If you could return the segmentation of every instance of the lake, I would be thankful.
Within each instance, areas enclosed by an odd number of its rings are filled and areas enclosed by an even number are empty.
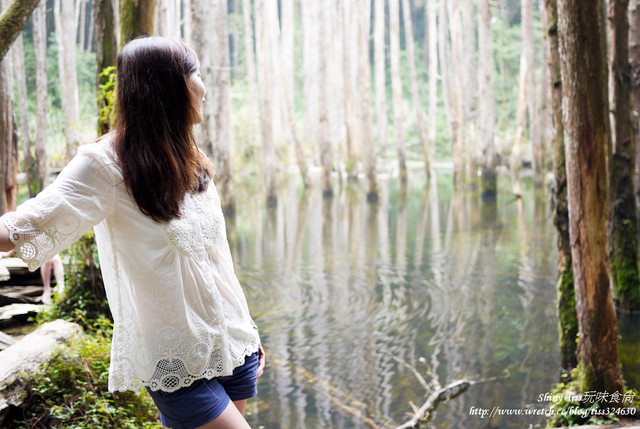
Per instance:
[[[247,418],[253,428],[394,428],[412,413],[411,402],[419,407],[428,397],[414,370],[432,387],[467,377],[479,381],[458,397],[440,404],[428,428],[519,428],[544,424],[544,416],[481,416],[482,409],[544,409],[550,404],[539,396],[551,392],[560,375],[556,309],[556,234],[546,193],[535,189],[525,178],[523,199],[514,198],[505,179],[495,202],[483,202],[475,192],[454,192],[449,174],[440,174],[436,183],[426,187],[424,178],[411,176],[408,191],[402,194],[396,180],[381,180],[379,204],[368,204],[361,183],[341,184],[333,199],[323,199],[320,188],[303,189],[294,179],[281,188],[277,209],[266,209],[260,198],[244,198],[237,202],[237,216],[227,225],[238,276],[244,287],[267,354],[267,368],[259,383],[259,395],[248,404]],[[640,388],[640,335],[637,329],[639,317],[620,319],[620,354],[628,386]]]

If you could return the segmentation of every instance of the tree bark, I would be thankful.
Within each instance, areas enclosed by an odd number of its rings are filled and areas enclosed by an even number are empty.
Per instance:
[[[637,196],[640,192],[640,97],[640,0],[631,0],[629,15],[630,23],[629,46],[629,57],[631,65],[632,108],[632,124],[634,132],[634,138],[636,155],[635,164],[635,191]]]
[[[116,67],[118,46],[117,35],[117,31],[115,11],[111,0],[94,0],[93,7],[93,21],[95,26],[96,48],[96,88],[99,95],[100,93],[100,87],[108,81],[108,77],[101,74],[106,67]],[[98,131],[98,135],[103,135],[110,131],[110,124],[108,119],[99,119],[97,127]],[[103,99],[98,101],[98,109],[102,108],[102,106],[107,101]]]
[[[360,44],[358,38],[358,9],[356,1],[345,2],[342,5],[344,32],[343,31],[344,61],[344,105],[347,136],[344,147],[342,149],[345,168],[349,180],[354,180],[357,176],[357,169],[358,155],[363,132],[360,117],[360,93],[358,87],[358,69]]]
[[[533,32],[533,0],[522,0],[521,14],[522,18],[522,36],[523,52],[526,62],[525,73],[526,97],[527,109],[529,121],[529,137],[532,145],[534,178],[534,184],[542,187],[544,179],[544,169],[543,150],[540,137],[539,125],[538,121],[539,111],[536,94],[535,65],[535,60],[536,56]]]
[[[76,27],[74,17],[73,0],[54,0],[54,7],[55,29],[58,51],[58,64],[61,94],[61,101],[64,118],[66,149],[65,157],[68,162],[75,154],[79,145],[79,134],[78,130],[79,118],[79,99],[77,81],[76,57],[75,53],[76,45]]]
[[[258,82],[260,105],[260,115],[262,135],[263,155],[263,170],[265,177],[265,186],[267,207],[277,207],[276,180],[276,163],[273,136],[272,105],[270,101],[268,86],[272,84],[271,67],[272,56],[271,51],[273,42],[269,37],[269,13],[268,8],[274,7],[273,0],[256,0],[254,5],[255,9],[256,43]]]
[[[609,260],[607,252],[606,224],[609,213],[609,197],[606,159],[609,142],[606,50],[605,43],[606,39],[603,6],[599,0],[584,0],[578,3],[570,0],[558,0],[558,8],[563,105],[564,134],[567,168],[569,223],[579,331],[578,358],[578,384],[581,391],[613,392],[622,390],[622,380],[618,358],[616,318],[610,286]]]
[[[374,69],[375,91],[376,120],[378,140],[378,146],[380,150],[384,151],[387,145],[387,126],[388,120],[387,116],[386,93],[386,77],[385,54],[385,5],[384,0],[374,0]]]
[[[409,0],[402,0],[403,17],[405,34],[405,43],[410,74],[413,109],[415,110],[417,131],[422,150],[423,159],[425,166],[425,173],[428,178],[431,170],[431,161],[429,155],[429,149],[426,136],[422,108],[422,104],[420,99],[417,74],[413,31],[413,27],[411,15],[411,10]]]
[[[226,213],[233,213],[235,204],[233,196],[231,155],[231,118],[230,114],[231,106],[230,89],[231,85],[229,49],[229,37],[227,21],[227,0],[216,0],[211,7],[213,28],[212,49],[217,54],[213,56],[213,64],[214,74],[213,87],[215,131],[215,139],[211,149],[214,156],[216,180],[220,190],[223,210]]]
[[[557,295],[557,304],[560,351],[562,367],[568,372],[577,366],[576,349],[576,342],[578,331],[578,321],[577,321],[569,228],[567,193],[567,181],[565,155],[564,132],[562,113],[562,85],[560,65],[558,31],[557,0],[545,0],[545,7],[548,25],[546,29],[549,50],[548,63],[550,74],[552,116],[553,122],[552,138],[554,179],[553,190],[554,222],[557,232],[558,268]]]
[[[497,163],[494,142],[495,110],[494,70],[493,39],[491,25],[491,0],[478,0],[478,44],[479,48],[478,55],[478,89],[479,93],[478,126],[480,141],[482,149],[482,195],[486,198],[495,198],[497,194],[497,178],[496,167]]]
[[[331,177],[333,167],[332,152],[330,137],[328,90],[328,64],[329,56],[327,39],[329,39],[329,24],[328,15],[330,2],[326,0],[316,0],[317,5],[315,10],[317,14],[315,17],[318,23],[317,41],[319,44],[317,50],[319,63],[318,72],[318,82],[319,90],[317,103],[318,105],[319,123],[317,127],[319,131],[318,141],[322,171],[322,184],[324,197],[333,197],[333,187]]]
[[[319,44],[318,37],[317,6],[317,1],[303,1],[301,4],[301,10],[303,30],[303,86],[305,118],[305,138],[310,143],[310,147],[314,148],[318,146],[319,124],[318,100],[319,92],[319,85],[317,80],[319,76],[318,69],[318,60],[319,56],[318,49]]]
[[[46,2],[42,1],[34,11],[33,16],[33,39],[35,55],[36,69],[36,130],[34,175],[37,179],[37,183],[33,192],[36,194],[44,189],[47,172],[46,163],[47,119],[47,60],[46,37],[47,33],[46,28]]]
[[[436,136],[437,128],[436,124],[437,118],[437,110],[438,98],[437,94],[438,82],[438,67],[439,65],[437,43],[437,31],[438,31],[436,18],[437,14],[437,4],[436,0],[428,0],[428,4],[426,5],[429,46],[428,53],[429,51],[429,69],[428,86],[429,90],[427,135],[428,145],[428,152],[430,160],[435,150]]]
[[[0,192],[0,211],[3,213],[16,208],[17,186],[18,158],[18,141],[16,125],[13,107],[13,82],[11,66],[11,55],[7,55],[4,59],[0,60],[0,179],[2,187],[2,192]],[[4,10],[6,1],[0,0],[0,10]]]
[[[611,212],[610,227],[610,258],[615,297],[619,307],[625,310],[640,310],[640,281],[638,273],[638,254],[637,223],[638,219],[634,191],[634,169],[635,151],[634,136],[631,115],[632,106],[631,99],[631,69],[629,61],[629,22],[627,13],[629,0],[609,0],[609,14],[611,30],[611,72],[613,76],[614,93],[613,98],[615,138],[612,147],[612,167],[610,171]]]
[[[120,42],[122,46],[132,39],[142,35],[150,35],[154,34],[156,11],[156,0],[121,0],[120,7]]]
[[[399,176],[401,183],[407,183],[406,152],[404,143],[403,118],[403,102],[402,85],[400,65],[400,41],[399,0],[389,0],[389,27],[390,49],[391,80],[393,107],[393,118],[396,140],[399,168]]]
[[[15,39],[22,30],[36,6],[39,4],[40,0],[14,0],[8,8],[4,9],[0,17],[0,61],[4,58]]]
[[[371,76],[370,57],[369,40],[371,16],[371,0],[360,0],[360,7],[358,24],[359,30],[359,44],[358,79],[361,104],[360,109],[361,121],[362,139],[361,144],[366,177],[368,185],[367,194],[367,201],[372,202],[378,201],[379,195],[377,182],[376,159],[376,155],[374,139],[371,106]]]
[[[30,196],[34,196],[37,192],[34,185],[37,183],[37,179],[34,175],[34,159],[32,153],[32,142],[29,131],[27,100],[27,94],[25,70],[23,38],[21,34],[16,39],[12,47],[14,71],[15,73],[18,98],[18,108],[20,119],[20,131],[22,142],[22,150],[24,158],[24,170],[27,175],[27,185]]]

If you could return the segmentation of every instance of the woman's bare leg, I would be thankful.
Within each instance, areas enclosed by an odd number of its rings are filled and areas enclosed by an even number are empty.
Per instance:
[[[240,413],[240,414],[244,415],[245,410],[247,401],[246,399],[242,400],[234,401],[233,402]]]
[[[251,429],[250,427],[239,410],[236,404],[230,401],[228,405],[220,415],[213,420],[197,428],[198,429]],[[246,405],[246,401],[236,401],[239,402],[245,402]],[[244,410],[244,403],[243,408]]]

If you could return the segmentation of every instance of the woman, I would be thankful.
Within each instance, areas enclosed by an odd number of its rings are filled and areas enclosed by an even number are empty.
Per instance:
[[[116,126],[114,131],[95,143],[84,146],[53,183],[37,196],[0,218],[0,250],[14,248],[32,271],[94,227],[106,292],[114,320],[109,386],[110,391],[134,390],[146,387],[160,411],[163,424],[173,428],[249,428],[243,417],[246,400],[256,394],[256,379],[264,369],[264,354],[259,345],[259,335],[248,310],[246,299],[235,275],[226,235],[219,197],[213,184],[210,164],[194,143],[193,125],[201,121],[205,91],[196,54],[181,41],[158,37],[145,37],[129,42],[119,55],[117,69]]]

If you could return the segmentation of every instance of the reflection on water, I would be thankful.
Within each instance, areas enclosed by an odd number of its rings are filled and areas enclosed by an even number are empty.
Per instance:
[[[260,381],[258,398],[249,403],[249,423],[256,428],[358,428],[395,427],[411,412],[410,401],[419,406],[427,395],[415,376],[397,358],[413,366],[431,382],[433,373],[442,384],[464,377],[495,380],[474,385],[460,397],[440,405],[430,427],[445,428],[524,427],[545,421],[539,417],[495,417],[491,420],[470,414],[470,408],[543,408],[549,404],[538,401],[538,395],[550,392],[559,375],[555,305],[555,279],[556,267],[555,234],[544,195],[537,195],[525,184],[524,200],[516,200],[506,191],[494,202],[483,202],[473,193],[452,193],[449,175],[428,187],[414,179],[407,194],[400,193],[396,182],[380,183],[382,195],[377,205],[367,204],[364,190],[356,183],[342,190],[332,199],[324,200],[320,189],[303,190],[293,183],[281,192],[277,209],[268,210],[255,199],[238,203],[237,219],[228,225],[237,270],[268,354],[268,368]],[[638,337],[626,344],[627,368],[638,374]]]

